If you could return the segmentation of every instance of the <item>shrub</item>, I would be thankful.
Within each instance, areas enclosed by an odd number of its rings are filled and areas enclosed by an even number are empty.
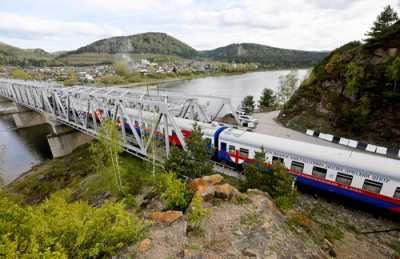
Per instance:
[[[295,202],[297,194],[293,187],[294,179],[292,175],[288,174],[287,170],[282,163],[278,162],[274,162],[272,170],[265,167],[264,162],[258,160],[254,162],[245,166],[244,171],[246,178],[243,189],[252,188],[256,188],[269,193],[276,203],[278,207],[285,211],[291,208]]]
[[[107,85],[121,84],[125,84],[126,82],[126,80],[122,77],[118,75],[113,75],[111,76],[105,76],[100,79],[100,83]]]
[[[175,173],[160,173],[157,177],[156,181],[158,194],[160,195],[166,209],[177,209],[182,210],[186,209],[188,203],[187,201],[187,197],[189,193],[185,183],[182,180],[178,179]]]
[[[50,199],[35,207],[23,207],[4,197],[0,197],[0,239],[0,254],[8,258],[66,258],[109,257],[117,253],[120,249],[129,244],[134,243],[144,238],[148,224],[138,219],[135,215],[125,211],[121,203],[106,203],[102,208],[94,208],[83,202],[68,203],[66,199],[68,192],[54,194]]]
[[[207,209],[203,208],[202,203],[202,198],[198,196],[194,196],[191,203],[191,211],[188,215],[188,221],[191,227],[195,229],[200,229],[203,221],[206,218],[210,215],[210,211]]]
[[[16,79],[27,80],[32,80],[32,76],[26,72],[20,69],[13,69],[11,72],[11,77]]]

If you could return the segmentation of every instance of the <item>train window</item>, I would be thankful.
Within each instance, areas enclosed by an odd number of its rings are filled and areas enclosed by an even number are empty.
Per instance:
[[[304,168],[304,163],[296,162],[297,161],[292,161],[291,168],[293,170],[297,172],[298,172],[302,173]]]
[[[380,193],[381,189],[383,185],[382,183],[366,179],[364,182],[362,189],[372,192],[376,193]]]
[[[313,168],[312,175],[315,176],[322,178],[325,178],[326,177],[327,169],[319,167],[314,166]]]
[[[249,150],[244,148],[240,148],[240,156],[243,157],[248,158],[249,154]]]
[[[353,177],[354,176],[350,175],[338,172],[336,178],[336,182],[341,183],[347,185],[351,185]]]
[[[227,145],[225,142],[221,142],[221,151],[225,151],[226,153],[226,149]]]
[[[231,145],[229,145],[229,153],[235,153],[235,146]]]
[[[396,189],[393,197],[396,198],[400,199],[400,187],[397,187]]]
[[[283,164],[284,163],[284,159],[280,157],[273,156],[272,160],[272,164],[274,164],[276,162],[281,162]]]

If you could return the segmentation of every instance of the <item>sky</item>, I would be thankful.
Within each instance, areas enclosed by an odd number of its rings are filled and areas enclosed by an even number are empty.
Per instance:
[[[198,50],[211,49],[234,43],[249,42],[284,48],[308,50],[332,50],[350,41],[365,39],[364,35],[383,8],[389,4],[400,12],[400,0],[240,0],[236,1],[218,0],[77,0],[0,0],[0,41],[22,48],[41,48],[49,51],[72,50],[106,37],[129,35],[151,31],[168,33]]]

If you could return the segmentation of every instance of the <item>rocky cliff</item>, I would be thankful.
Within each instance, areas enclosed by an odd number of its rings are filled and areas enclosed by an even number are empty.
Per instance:
[[[400,83],[400,53],[400,22],[398,22],[374,39],[370,39],[366,43],[354,42],[349,43],[335,50],[313,69],[308,79],[304,81],[282,110],[278,119],[287,126],[303,130],[308,128],[334,134],[338,136],[353,138],[382,145],[400,147]]]

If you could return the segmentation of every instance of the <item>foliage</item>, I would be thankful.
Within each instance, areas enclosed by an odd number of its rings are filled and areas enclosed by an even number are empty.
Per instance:
[[[219,70],[226,73],[241,73],[250,71],[254,71],[259,67],[255,64],[250,63],[239,64],[233,63],[235,64],[223,63],[218,66],[218,68]]]
[[[114,123],[111,119],[105,119],[102,123],[98,136],[98,141],[93,143],[90,148],[94,163],[95,169],[98,173],[108,175],[113,173],[115,185],[121,193],[122,188],[121,173],[121,168],[120,161],[119,157],[122,152],[122,142],[121,135],[118,129]]]
[[[345,75],[346,82],[346,86],[344,90],[344,94],[348,97],[353,97],[353,96],[361,83],[364,76],[364,68],[354,62],[350,62],[347,66],[347,69]]]
[[[395,93],[397,90],[397,84],[400,79],[400,57],[398,57],[391,63],[393,64],[388,65],[386,70],[387,72],[387,74],[390,80],[393,80],[394,83],[393,90]]]
[[[246,113],[250,113],[254,111],[255,109],[255,104],[254,97],[249,95],[250,96],[245,96],[241,103],[242,108],[243,108]]]
[[[157,190],[167,210],[174,209],[185,210],[187,206],[187,197],[189,193],[185,183],[182,180],[178,179],[175,173],[158,173],[156,180]]]
[[[202,223],[210,214],[210,210],[205,208],[203,208],[202,202],[202,198],[198,196],[194,196],[191,203],[191,210],[189,214],[188,215],[188,221],[191,227],[194,228],[200,228]]]
[[[277,104],[281,106],[282,106],[286,103],[296,90],[297,84],[299,80],[298,78],[298,74],[296,70],[291,70],[287,75],[279,77],[279,83],[277,95]]]
[[[297,194],[294,188],[294,180],[293,176],[289,174],[287,170],[281,162],[273,162],[272,170],[266,167],[265,163],[263,159],[265,157],[265,153],[261,152],[257,158],[252,162],[246,165],[244,169],[244,173],[246,177],[244,184],[245,189],[250,188],[256,188],[269,193],[276,203],[281,209],[285,211],[291,208],[295,202]]]
[[[115,71],[117,75],[125,78],[129,76],[130,72],[128,68],[128,66],[127,62],[121,61],[120,62],[116,62],[113,64]]]
[[[105,76],[100,78],[99,81],[101,84],[108,85],[112,85],[125,84],[127,83],[125,79],[122,77],[118,75],[111,75],[109,76]]]
[[[259,105],[260,109],[267,109],[275,107],[276,97],[274,94],[273,90],[269,89],[270,88],[266,88],[264,89],[259,101]]]
[[[148,224],[141,221],[133,214],[126,212],[121,203],[106,203],[102,208],[94,208],[84,202],[67,203],[66,198],[68,193],[59,193],[37,206],[31,207],[22,207],[4,196],[0,196],[0,239],[0,254],[8,258],[68,258],[109,257],[116,254],[123,247],[141,240],[145,235]]]
[[[201,177],[210,173],[213,167],[212,163],[210,161],[210,156],[207,145],[207,141],[202,138],[203,134],[200,127],[196,124],[194,124],[193,129],[190,136],[186,139],[187,151],[174,146],[172,148],[169,157],[164,161],[164,166],[167,171],[175,172],[179,175],[184,175],[193,178]]]
[[[71,86],[75,85],[79,82],[75,72],[69,72],[67,79],[64,82],[64,86]]]
[[[28,73],[23,70],[19,69],[16,68],[11,71],[11,77],[16,79],[27,80],[32,80],[32,76]]]
[[[379,14],[371,29],[366,35],[370,38],[374,38],[376,37],[380,34],[384,32],[399,19],[397,12],[389,5],[385,6],[383,11]]]

